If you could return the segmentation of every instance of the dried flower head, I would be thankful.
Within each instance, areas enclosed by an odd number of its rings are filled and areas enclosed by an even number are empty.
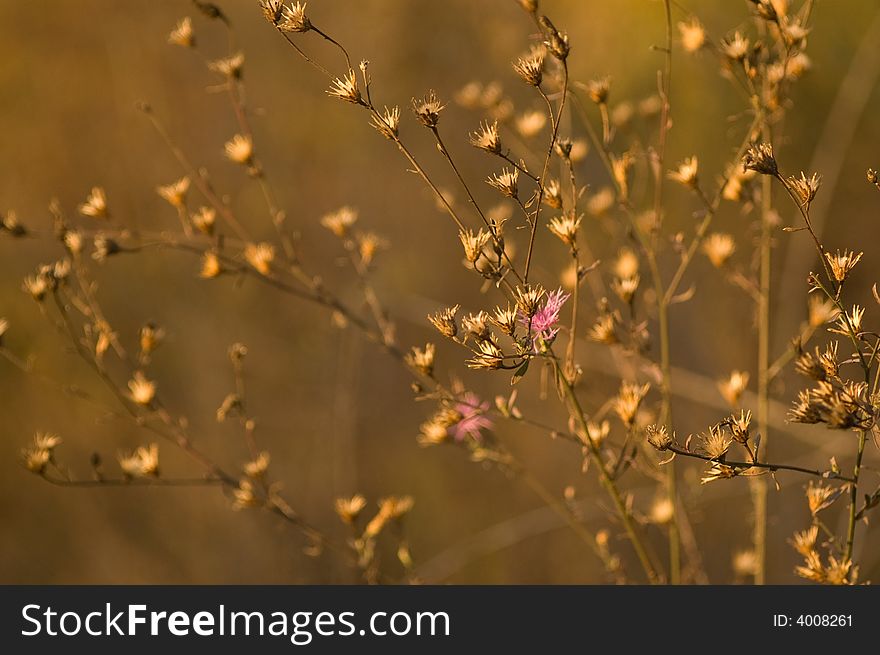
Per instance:
[[[841,283],[845,281],[856,264],[861,260],[864,253],[860,252],[857,254],[853,251],[843,251],[837,250],[835,254],[828,252],[825,253],[825,257],[831,269],[831,272],[837,282]]]
[[[866,175],[868,182],[875,185],[880,190],[880,174],[875,170],[870,167],[867,171]]]
[[[152,323],[147,323],[140,328],[139,333],[139,343],[141,355],[146,357],[153,353],[161,344],[165,338],[165,330],[162,328]]]
[[[70,230],[65,232],[63,239],[63,243],[68,252],[75,257],[81,254],[84,243],[84,239],[82,233],[76,230]]]
[[[738,30],[733,36],[723,39],[720,45],[722,54],[734,61],[744,61],[749,53],[750,44],[748,39],[743,37]]]
[[[621,301],[628,304],[633,300],[640,284],[640,276],[636,274],[629,277],[621,278],[615,277],[611,284],[612,289]]]
[[[377,112],[373,114],[371,125],[381,133],[386,138],[392,140],[396,139],[399,131],[400,111],[397,105],[390,109],[386,106],[382,115]]]
[[[743,170],[752,170],[760,174],[778,176],[778,167],[774,156],[772,144],[766,143],[761,143],[749,147],[743,158]]]
[[[433,375],[435,356],[435,345],[431,343],[427,343],[423,349],[414,346],[409,353],[405,356],[405,360],[408,365],[416,370],[429,377]]]
[[[548,229],[564,243],[574,249],[577,243],[577,233],[583,216],[574,217],[569,215],[552,218],[548,225]]]
[[[251,165],[253,161],[254,148],[252,139],[247,135],[237,134],[224,144],[224,151],[226,158],[235,163],[245,165]]]
[[[589,421],[587,423],[587,432],[586,436],[590,439],[594,446],[599,447],[605,442],[610,433],[611,426],[609,420],[604,420],[600,423]]]
[[[474,352],[474,356],[466,361],[467,366],[472,369],[496,370],[501,368],[504,363],[504,352],[492,341],[487,339],[478,342],[477,348]]]
[[[827,323],[835,319],[839,313],[833,301],[815,294],[808,297],[808,321],[811,327],[818,327]]]
[[[594,103],[598,105],[607,104],[608,97],[610,92],[611,82],[611,77],[605,77],[587,82],[586,87],[587,94]]]
[[[208,65],[211,70],[232,79],[241,79],[245,57],[241,51],[228,57],[219,59],[211,62]]]
[[[685,186],[696,189],[698,181],[698,160],[695,155],[682,161],[677,169],[668,173],[669,178]]]
[[[706,44],[706,33],[704,28],[696,17],[692,17],[686,22],[679,22],[677,26],[679,31],[681,43],[684,50],[689,53],[693,53],[699,51]]]
[[[833,488],[821,482],[815,483],[811,481],[807,484],[806,495],[811,514],[815,516],[821,511],[831,506],[836,499],[840,496],[843,490],[842,488]]]
[[[351,525],[357,520],[367,503],[366,499],[361,494],[356,494],[349,498],[337,498],[334,504],[335,512],[343,523]]]
[[[106,194],[103,188],[97,186],[92,188],[84,203],[80,204],[78,209],[82,215],[94,218],[107,218],[109,214]]]
[[[10,209],[5,215],[0,215],[0,232],[6,231],[10,236],[17,237],[25,236],[28,232],[26,228],[20,222],[15,211]]]
[[[358,86],[357,76],[354,70],[349,70],[347,74],[343,77],[334,79],[329,90],[327,92],[330,96],[335,97],[347,102],[360,105],[365,104]]]
[[[486,245],[488,244],[492,237],[490,233],[481,228],[475,233],[469,229],[459,232],[459,237],[464,249],[466,260],[473,264],[480,258]]]
[[[460,304],[453,307],[449,307],[439,311],[433,315],[428,315],[428,319],[441,334],[448,338],[454,338],[458,333],[458,324],[456,319],[456,315],[460,308]]]
[[[469,314],[463,317],[462,322],[462,326],[467,338],[472,338],[478,341],[492,340],[492,336],[489,325],[490,321],[489,316],[485,311],[480,311],[475,314]]]
[[[718,382],[718,388],[722,396],[729,405],[734,408],[738,407],[740,398],[747,387],[749,379],[749,372],[735,370],[730,373],[728,378]]]
[[[504,168],[501,173],[490,176],[486,181],[491,186],[501,192],[505,196],[515,199],[518,197],[518,184],[519,170]]]
[[[159,461],[158,446],[155,442],[146,447],[140,446],[132,452],[126,454],[120,453],[118,457],[119,465],[126,477],[130,478],[157,477],[159,474]]]
[[[539,87],[542,81],[546,54],[546,49],[542,46],[533,46],[528,54],[518,59],[513,65],[515,72],[528,84],[535,87]]]
[[[494,154],[498,154],[503,150],[499,133],[497,120],[490,124],[488,121],[481,124],[479,131],[471,133],[469,138],[471,145],[487,152]]]
[[[426,127],[433,129],[438,124],[440,112],[446,107],[438,99],[434,90],[430,90],[427,94],[420,99],[413,99],[412,104],[413,110],[419,122]]]
[[[136,371],[133,377],[128,383],[131,400],[137,404],[143,406],[150,406],[155,398],[156,392],[156,384],[152,381],[148,380],[140,371]]]
[[[181,19],[170,33],[168,37],[168,43],[184,47],[194,47],[196,42],[191,18],[187,16]]]
[[[270,463],[270,455],[267,451],[262,451],[252,460],[245,463],[243,467],[243,472],[250,478],[257,479],[263,477],[267,470]]]
[[[733,439],[739,443],[744,444],[748,442],[750,434],[750,427],[752,416],[751,411],[741,410],[739,415],[734,414],[727,419],[727,424],[730,428]]]
[[[795,533],[791,542],[796,551],[803,556],[806,557],[815,552],[815,547],[818,536],[818,526],[814,525],[808,529]]]
[[[596,342],[607,345],[615,345],[620,343],[620,338],[617,331],[617,321],[614,314],[610,313],[605,313],[600,315],[587,333],[588,338]]]
[[[320,224],[329,230],[337,237],[342,238],[348,236],[350,228],[355,224],[358,218],[358,214],[357,210],[349,206],[345,206],[335,211],[325,215],[320,220]]]
[[[200,232],[207,235],[213,235],[217,213],[215,209],[206,206],[202,206],[195,213],[191,215],[191,221],[195,228]]]
[[[305,11],[307,3],[291,2],[289,6],[282,6],[280,17],[273,22],[279,31],[291,33],[289,32],[303,33],[309,31],[312,27]]]
[[[788,185],[803,208],[808,209],[816,194],[819,188],[821,180],[820,176],[815,173],[809,178],[806,177],[805,173],[801,172],[800,177],[790,176],[787,180]]]
[[[232,506],[236,511],[252,507],[258,506],[260,501],[256,494],[254,485],[252,481],[246,478],[242,478],[239,482],[239,486],[232,490],[233,501]]]
[[[539,23],[543,30],[545,35],[545,39],[544,44],[552,55],[560,61],[565,61],[570,51],[570,47],[568,35],[556,29],[556,28],[547,16],[539,16]]]
[[[552,179],[544,185],[544,191],[543,202],[547,205],[555,209],[560,209],[563,207],[562,192],[561,186],[558,180]]]
[[[265,276],[269,275],[271,271],[271,265],[275,257],[275,249],[273,245],[267,242],[262,242],[257,244],[250,243],[246,245],[244,252],[244,257],[251,266],[261,274]]]
[[[219,276],[223,270],[218,255],[213,251],[206,251],[203,255],[201,261],[201,266],[199,276],[204,279],[211,279]]]
[[[731,235],[724,233],[714,233],[706,237],[702,245],[703,252],[715,268],[722,268],[733,254],[736,249],[736,244],[734,239]]]
[[[260,6],[264,16],[271,24],[276,25],[280,21],[284,8],[284,0],[260,0]]]
[[[520,135],[526,138],[531,138],[536,136],[543,130],[547,123],[547,117],[546,113],[536,110],[529,110],[516,117],[515,124],[516,128]]]
[[[669,434],[666,426],[659,426],[651,424],[646,427],[646,438],[651,446],[660,451],[667,451],[673,444],[673,439]]]
[[[155,192],[171,205],[176,208],[180,208],[185,206],[186,196],[191,184],[190,178],[186,176],[170,184],[157,187]]]
[[[700,435],[702,448],[703,452],[712,459],[723,459],[730,447],[732,440],[727,437],[723,428],[717,425],[715,426],[710,426],[708,433]]]
[[[615,411],[623,423],[628,427],[632,427],[635,422],[636,415],[643,400],[650,388],[650,384],[646,383],[642,385],[625,381],[621,386],[617,396],[614,402],[614,407]]]

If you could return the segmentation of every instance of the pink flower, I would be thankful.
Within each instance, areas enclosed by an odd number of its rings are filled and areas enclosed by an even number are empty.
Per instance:
[[[463,417],[455,424],[451,428],[455,441],[460,442],[469,436],[478,442],[482,437],[482,430],[491,430],[494,424],[492,420],[485,415],[490,406],[488,402],[482,402],[473,392],[466,392],[460,402],[456,404],[455,410]]]
[[[520,316],[520,321],[530,332],[530,337],[532,341],[532,346],[535,353],[540,352],[542,345],[550,343],[555,337],[559,330],[557,326],[561,309],[570,296],[560,288],[555,292],[548,294],[543,306],[539,309],[531,319],[523,315]]]

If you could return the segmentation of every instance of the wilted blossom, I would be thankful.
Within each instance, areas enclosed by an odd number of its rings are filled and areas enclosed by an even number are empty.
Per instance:
[[[530,319],[521,313],[520,318],[521,323],[529,330],[534,352],[537,353],[541,351],[543,345],[550,343],[555,337],[559,330],[558,326],[560,310],[570,296],[560,288],[555,292],[548,294],[542,307]]]
[[[477,441],[481,439],[483,430],[491,430],[494,424],[492,420],[485,415],[490,406],[488,402],[482,402],[473,392],[467,392],[455,407],[456,411],[462,418],[450,428],[454,438],[459,443],[469,436]]]

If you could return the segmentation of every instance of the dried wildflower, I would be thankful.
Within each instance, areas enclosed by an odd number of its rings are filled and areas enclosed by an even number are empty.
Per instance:
[[[354,104],[364,104],[358,85],[356,72],[350,69],[344,77],[334,79],[329,90],[327,92],[329,95]]]
[[[214,251],[206,251],[203,255],[201,261],[201,266],[199,276],[204,279],[211,279],[217,277],[221,274],[223,269],[218,256]]]
[[[215,209],[205,206],[201,206],[198,211],[191,215],[191,220],[196,229],[206,235],[213,235],[217,213]]]
[[[706,44],[706,33],[704,28],[696,17],[692,17],[686,22],[679,22],[678,27],[681,43],[684,50],[689,53],[693,53],[699,51]]]
[[[282,32],[290,32],[303,33],[309,31],[312,26],[305,12],[307,3],[291,2],[290,6],[283,6],[281,10],[281,14],[279,18],[273,21],[278,30]]]
[[[866,175],[868,182],[875,185],[880,190],[880,174],[870,167],[867,171]]]
[[[42,475],[52,459],[52,455],[49,450],[38,448],[29,448],[21,450],[21,455],[25,468],[30,472],[40,475]]]
[[[433,129],[438,124],[440,112],[446,107],[438,99],[434,90],[430,90],[425,96],[420,99],[413,99],[412,104],[413,110],[420,123],[426,127]]]
[[[803,390],[798,392],[798,399],[793,403],[793,407],[789,411],[787,417],[788,421],[796,423],[809,424],[815,424],[822,421],[822,415],[820,410],[814,402],[810,390]]]
[[[133,377],[128,383],[131,400],[137,404],[143,406],[150,406],[155,397],[156,391],[156,384],[145,377],[140,371],[136,371]]]
[[[243,53],[239,52],[228,57],[219,59],[211,62],[208,65],[211,70],[232,79],[241,79],[245,58]]]
[[[536,110],[531,110],[525,112],[516,118],[515,124],[518,132],[525,138],[532,138],[541,132],[547,124],[547,115],[543,112]]]
[[[471,145],[487,152],[494,154],[498,154],[502,151],[502,146],[498,130],[498,124],[496,120],[492,123],[486,122],[481,124],[479,131],[471,133],[469,138]]]
[[[735,251],[736,247],[735,240],[731,235],[724,233],[714,233],[706,237],[702,245],[702,250],[715,268],[722,268]]]
[[[79,211],[82,215],[94,218],[107,218],[109,214],[106,194],[103,188],[97,186],[92,188],[85,202],[79,205]]]
[[[196,43],[192,23],[191,17],[184,17],[179,21],[174,29],[170,33],[168,37],[168,43],[184,47],[194,47]]]
[[[611,77],[605,77],[598,79],[589,81],[586,85],[586,88],[588,95],[593,102],[598,105],[607,104],[607,100],[609,95],[611,83]]]
[[[778,22],[780,18],[774,5],[771,0],[750,0],[754,7],[757,16],[767,21],[774,22]]]
[[[778,167],[774,156],[772,144],[766,143],[761,143],[749,147],[743,158],[743,171],[752,170],[760,174],[778,176]]]
[[[8,232],[11,237],[21,237],[27,235],[27,230],[18,219],[16,212],[10,209],[5,215],[0,216],[0,232],[4,231]]]
[[[275,249],[273,245],[267,242],[262,242],[257,244],[250,243],[246,245],[244,252],[244,257],[251,266],[261,274],[265,276],[269,275],[271,271],[271,265],[275,257]]]
[[[730,428],[733,439],[739,443],[745,444],[748,442],[750,434],[749,433],[752,415],[750,411],[741,410],[740,416],[733,415],[727,419],[727,423]]]
[[[837,250],[835,254],[828,252],[825,253],[825,257],[831,269],[832,275],[839,284],[845,281],[856,264],[861,260],[864,253],[860,252],[857,254],[853,251],[843,251]]]
[[[669,178],[685,186],[696,189],[698,181],[698,160],[696,155],[686,159],[678,166],[677,170],[668,172]]]
[[[93,244],[94,249],[91,257],[97,262],[102,263],[109,257],[120,252],[121,248],[115,240],[102,234],[99,234],[94,237]]]
[[[256,458],[244,464],[243,469],[244,473],[251,479],[261,478],[267,470],[270,462],[270,453],[263,451],[258,454]]]
[[[419,445],[425,447],[437,445],[445,442],[449,437],[448,427],[449,423],[436,417],[420,425],[420,433],[417,439]]]
[[[815,196],[819,188],[821,179],[819,175],[815,173],[808,179],[802,171],[799,179],[791,175],[787,180],[787,184],[797,198],[802,207],[808,208]]]
[[[190,187],[191,182],[189,177],[184,177],[170,184],[157,187],[155,192],[175,208],[180,208],[185,206],[186,199],[186,195]]]
[[[548,229],[568,246],[575,249],[577,241],[577,233],[583,216],[576,217],[565,215],[567,216],[556,217],[551,220],[548,225]]]
[[[839,559],[831,555],[828,559],[828,564],[825,570],[825,583],[833,585],[846,585],[856,581],[858,574],[858,568],[853,566],[852,560],[843,558]]]
[[[818,553],[814,550],[811,550],[804,554],[805,560],[804,565],[795,567],[796,574],[805,579],[817,582],[823,582],[825,578],[825,570]]]
[[[707,484],[719,479],[729,479],[734,477],[738,474],[737,469],[734,468],[721,463],[716,462],[706,471],[701,479],[701,484]]]
[[[718,382],[718,388],[722,396],[728,403],[732,407],[737,407],[741,396],[747,387],[749,379],[749,372],[733,370],[730,374],[728,378]]]
[[[254,150],[252,138],[241,134],[237,134],[224,144],[224,151],[226,158],[235,163],[245,165],[251,165],[253,161]]]
[[[731,440],[726,436],[722,427],[718,426],[711,426],[707,435],[701,435],[703,452],[712,459],[722,459],[726,456],[731,444]]]
[[[465,361],[468,367],[474,369],[497,370],[504,364],[504,354],[499,347],[489,340],[478,341],[477,350],[472,358]]]
[[[815,552],[815,547],[818,536],[818,526],[814,525],[808,529],[795,533],[791,542],[796,551],[803,556],[806,557]]]
[[[607,345],[613,345],[621,343],[617,333],[617,323],[613,314],[606,313],[599,316],[596,322],[589,330],[587,336],[592,340]]]
[[[550,207],[557,209],[561,209],[563,205],[562,196],[562,189],[558,180],[549,180],[544,187],[544,191],[543,202]]]
[[[808,321],[811,327],[818,327],[835,319],[839,313],[833,302],[818,295],[811,295],[808,299]]]
[[[639,261],[638,257],[634,251],[628,248],[622,248],[619,252],[614,264],[614,274],[620,278],[628,278],[637,275],[639,271]]]
[[[570,296],[560,288],[556,292],[548,293],[542,306],[532,314],[521,313],[520,322],[529,332],[532,347],[535,353],[540,352],[550,344],[558,333],[559,314],[562,307]]]
[[[810,30],[797,21],[792,21],[782,25],[782,33],[785,40],[788,45],[794,47],[803,47]]]
[[[815,516],[821,511],[831,506],[836,499],[842,494],[842,488],[833,488],[821,482],[815,483],[811,481],[807,486],[806,493],[809,508],[812,515]]]
[[[518,197],[518,182],[519,170],[504,168],[501,173],[490,176],[486,181],[491,186],[501,192],[505,196],[515,199]]]
[[[648,517],[651,522],[655,524],[661,525],[669,523],[673,519],[674,513],[674,506],[671,500],[667,497],[662,497],[655,500],[651,507]]]
[[[626,303],[630,303],[634,297],[640,284],[640,276],[636,274],[629,277],[623,278],[615,277],[611,284],[612,289],[622,302]]]
[[[609,187],[603,187],[589,197],[587,201],[587,211],[594,216],[600,216],[604,214],[614,206],[616,198],[613,189]]]
[[[467,392],[454,407],[460,418],[451,428],[452,435],[456,442],[461,442],[469,437],[476,441],[481,441],[483,430],[491,430],[495,423],[486,415],[490,406],[488,402],[484,402],[472,392]]]
[[[570,51],[568,35],[557,30],[550,20],[545,16],[540,16],[539,22],[545,33],[545,39],[544,44],[552,55],[561,61],[566,60]]]
[[[366,506],[367,502],[365,498],[360,494],[356,494],[349,498],[337,498],[334,504],[334,508],[341,521],[349,525],[353,524]]]
[[[466,260],[473,264],[479,259],[485,247],[492,238],[491,234],[481,228],[475,233],[470,229],[459,232],[459,237],[464,249]]]
[[[382,114],[374,113],[372,117],[372,121],[371,125],[381,133],[386,138],[392,140],[397,138],[399,129],[400,111],[397,106],[390,109],[386,106]]]
[[[165,330],[152,323],[147,323],[140,328],[139,333],[139,345],[142,356],[149,356],[161,344],[165,337]]]
[[[836,327],[828,328],[829,332],[837,333],[847,336],[853,332],[857,335],[861,333],[861,326],[865,308],[858,305],[854,305],[851,311],[840,315],[837,321]]]
[[[411,367],[419,371],[430,378],[433,374],[435,355],[435,345],[431,343],[427,343],[423,349],[414,346],[409,353],[405,356],[406,363]]]
[[[38,274],[37,275],[29,276],[24,279],[23,286],[23,290],[29,294],[35,301],[39,302],[43,301],[45,297],[54,287],[54,282],[48,275]]]
[[[505,334],[512,337],[515,333],[518,319],[518,309],[512,308],[508,305],[504,310],[500,307],[496,307],[494,314],[488,318],[494,324]]]
[[[356,237],[358,252],[361,259],[361,263],[365,266],[369,266],[372,262],[379,249],[387,247],[387,242],[378,235],[372,232],[359,233]]]
[[[467,337],[471,337],[478,341],[491,340],[492,337],[489,326],[489,315],[484,311],[480,311],[476,314],[469,314],[462,319],[462,327]]]
[[[646,428],[646,439],[651,446],[660,451],[667,451],[673,444],[673,440],[668,433],[667,426],[648,425]]]
[[[46,450],[50,453],[62,443],[62,438],[55,434],[51,433],[36,432],[34,436],[34,448],[40,450]]]
[[[744,61],[749,53],[750,44],[748,39],[743,37],[738,30],[733,36],[722,40],[721,45],[721,51],[725,56],[734,61]]]
[[[513,65],[515,72],[528,84],[534,87],[539,87],[542,81],[546,54],[546,50],[543,46],[535,47],[533,46],[528,54],[518,59]]]
[[[732,567],[736,575],[741,577],[754,576],[758,569],[758,561],[754,550],[746,550],[735,553],[732,559]]]
[[[271,24],[276,25],[280,21],[284,8],[284,0],[260,0],[260,6],[264,16]]]
[[[627,152],[620,156],[612,155],[611,160],[613,176],[622,199],[628,199],[628,177],[629,171],[634,162],[631,153]]]
[[[248,478],[242,478],[239,482],[239,486],[232,490],[233,501],[232,506],[234,510],[240,510],[252,507],[258,506],[260,502],[256,495],[253,483]]]
[[[152,442],[148,447],[140,446],[132,452],[127,454],[120,453],[118,457],[119,465],[126,477],[131,478],[139,478],[152,476],[157,477],[159,474],[159,462],[158,445]]]
[[[614,402],[614,407],[615,411],[623,423],[628,427],[633,427],[637,413],[642,401],[650,389],[650,384],[646,383],[642,385],[624,381],[622,384],[618,394]]]
[[[545,289],[540,285],[534,286],[527,286],[523,288],[517,288],[515,292],[517,305],[521,314],[529,317],[533,316],[538,311],[541,301],[546,293]]]
[[[64,233],[64,246],[70,254],[76,257],[82,252],[83,246],[83,233],[76,230],[69,230]]]
[[[453,307],[444,309],[433,315],[428,315],[428,319],[442,335],[448,338],[454,338],[458,332],[458,324],[456,320],[456,315],[461,305],[456,305]]]
[[[358,216],[357,210],[347,206],[345,206],[331,213],[327,214],[320,219],[320,224],[329,230],[337,237],[342,238],[347,236],[351,227],[356,223]]]

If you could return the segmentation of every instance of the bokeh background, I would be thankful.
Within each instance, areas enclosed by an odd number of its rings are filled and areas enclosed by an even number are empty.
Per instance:
[[[355,332],[334,329],[327,311],[277,296],[251,281],[198,281],[196,260],[184,255],[158,251],[113,259],[96,270],[100,296],[120,337],[133,348],[139,326],[151,319],[169,332],[150,370],[171,410],[187,417],[200,445],[231,470],[245,460],[246,452],[235,424],[216,424],[214,411],[233,384],[225,349],[236,340],[248,344],[247,375],[250,410],[257,418],[259,444],[272,453],[272,471],[293,507],[336,538],[346,534],[331,511],[334,497],[361,492],[372,502],[386,494],[412,494],[417,501],[408,522],[412,551],[423,579],[436,582],[507,583],[577,583],[603,580],[595,558],[522,482],[469,462],[457,448],[421,449],[414,438],[431,407],[413,402],[407,373]],[[184,0],[0,0],[0,210],[14,209],[27,226],[49,229],[48,200],[57,197],[70,216],[93,185],[105,186],[116,218],[143,229],[175,229],[177,218],[152,189],[182,175],[171,156],[135,104],[147,100],[196,164],[205,167],[258,237],[272,237],[258,188],[222,156],[222,145],[237,129],[227,102],[198,56],[166,43],[167,34],[182,15],[193,15],[200,49],[210,58],[226,54],[225,34]],[[0,362],[0,583],[286,583],[354,581],[353,572],[332,557],[306,558],[299,534],[262,512],[231,512],[229,500],[215,489],[61,489],[25,472],[18,457],[36,429],[57,432],[65,438],[59,454],[75,473],[87,477],[89,454],[98,451],[107,459],[150,438]],[[367,126],[362,112],[325,96],[325,79],[301,61],[264,21],[254,0],[222,1],[246,55],[245,78],[260,155],[291,221],[301,235],[306,263],[351,303],[359,294],[332,236],[317,224],[320,216],[345,204],[359,208],[362,225],[383,234],[391,247],[379,257],[375,283],[397,323],[404,346],[436,339],[423,316],[441,306],[459,303],[471,310],[495,302],[481,297],[477,280],[461,266],[460,246],[452,225],[392,147]],[[880,165],[878,8],[866,0],[817,1],[809,49],[813,66],[794,92],[778,156],[787,170],[817,170],[826,177],[817,204],[828,246],[866,249],[852,289],[865,305],[880,268],[876,239],[880,194],[865,182],[865,168]],[[308,4],[312,20],[347,45],[356,59],[369,58],[378,102],[404,106],[431,87],[447,100],[468,81],[499,81],[521,110],[541,107],[509,67],[527,47],[534,29],[514,1],[316,0]],[[735,368],[754,372],[756,341],[751,305],[700,258],[688,273],[698,296],[673,310],[676,426],[679,432],[698,431],[725,411],[713,382]],[[573,79],[613,76],[612,104],[653,95],[661,56],[650,47],[664,40],[662,3],[645,0],[545,0],[543,9],[571,36]],[[713,57],[675,54],[669,162],[698,153],[704,181],[713,182],[742,136],[743,100],[720,76]],[[43,374],[101,393],[100,388],[20,289],[22,277],[61,254],[52,240],[0,238],[0,312],[11,324],[4,343]],[[711,580],[732,583],[731,556],[749,545],[749,496],[744,481],[699,487],[699,468],[681,468]],[[578,451],[538,433],[504,427],[498,434],[555,495],[574,484],[590,527],[611,527],[615,550],[629,557],[592,478],[581,475]],[[780,354],[806,314],[804,275],[816,264],[805,236],[777,233],[773,353]],[[773,457],[822,467],[832,451],[849,467],[852,436],[786,425],[783,414],[799,383],[786,374],[773,389]],[[770,494],[769,581],[791,583],[796,556],[785,540],[808,522],[802,479],[781,475],[782,491]],[[465,143],[481,116],[451,103],[443,115],[444,134],[469,179],[480,180],[496,165]],[[675,21],[695,10],[714,36],[748,24],[747,3],[728,0],[675,2]],[[583,344],[584,397],[597,404],[617,389],[617,377],[605,352]],[[464,370],[462,351],[439,348],[440,376],[459,375],[487,397],[509,390],[507,379]],[[738,236],[737,262],[748,268],[752,254],[750,221],[733,205],[723,208],[717,226]],[[445,188],[455,184],[424,134],[407,116],[403,134]],[[554,397],[541,401],[535,374],[520,389],[522,409],[551,422],[565,419]],[[537,272],[547,285],[556,285],[565,256],[560,246],[541,233]],[[671,188],[667,222],[675,230],[693,226],[693,200]],[[880,538],[859,536],[863,578],[878,578]],[[196,474],[193,464],[162,443],[162,471],[170,477]],[[601,221],[591,221],[586,231],[600,257],[616,252]],[[580,178],[595,189],[608,183],[596,157],[581,163]],[[308,34],[301,40],[323,61],[339,69],[339,55]],[[647,512],[654,490],[634,479],[634,506]],[[796,221],[790,205],[779,203],[783,224]],[[877,466],[876,448],[869,447],[868,465]],[[662,534],[649,525],[646,529],[660,546]],[[870,300],[869,325],[879,313]],[[584,137],[576,120],[571,136]],[[495,202],[488,187],[479,197]]]

